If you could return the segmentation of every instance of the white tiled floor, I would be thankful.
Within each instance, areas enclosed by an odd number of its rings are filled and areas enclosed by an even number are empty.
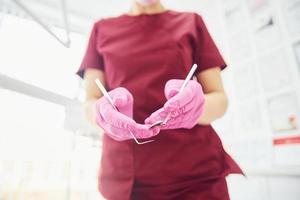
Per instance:
[[[285,176],[279,177],[268,177],[250,176],[246,178],[241,176],[234,175],[227,177],[229,190],[230,192],[231,200],[300,200],[300,177],[283,177]]]

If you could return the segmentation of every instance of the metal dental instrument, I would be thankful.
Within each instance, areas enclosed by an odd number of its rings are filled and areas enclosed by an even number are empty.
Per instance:
[[[188,82],[192,77],[197,68],[197,64],[194,64],[188,74],[186,78],[179,91],[179,93],[183,91],[186,86]],[[166,124],[170,118],[171,117],[171,113],[169,113],[166,118],[162,121],[162,120],[156,122],[151,125],[150,128],[152,128],[156,126],[161,126]]]
[[[106,90],[102,83],[101,83],[99,79],[95,79],[95,81],[98,87],[104,96],[109,102],[113,107],[116,110],[118,110],[116,106],[114,105],[113,101]],[[129,132],[137,144],[146,144],[154,141],[155,140],[150,140],[142,142],[139,142],[132,132],[130,130]]]

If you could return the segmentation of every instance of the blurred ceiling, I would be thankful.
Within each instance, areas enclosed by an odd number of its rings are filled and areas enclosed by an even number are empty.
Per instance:
[[[66,46],[69,46],[70,41],[69,36],[70,31],[84,34],[88,33],[93,22],[98,19],[105,17],[116,16],[127,11],[129,9],[131,0],[0,0],[0,11],[10,14],[25,18],[31,18],[37,22],[47,31],[60,42]],[[213,7],[219,1],[217,0],[162,0],[163,4],[172,9],[198,12],[207,16],[212,19],[215,18],[215,12],[211,12]],[[53,27],[59,27],[65,29],[67,37],[63,37],[53,31]]]
[[[64,12],[62,4],[65,1],[66,9],[66,13],[71,31],[82,33],[86,33],[89,29],[92,22],[102,17],[111,16],[117,15],[127,10],[130,0],[67,0],[1,0],[4,2],[4,6],[2,9],[4,12],[26,18],[29,17],[27,13],[17,5],[21,5],[25,7],[47,25],[60,27],[65,28],[64,19],[63,20]]]
[[[127,11],[129,9],[131,0],[0,0],[0,10],[10,14],[12,14],[23,17],[29,17],[16,3],[24,5],[42,21],[49,25],[52,25],[60,27],[65,27],[63,17],[62,1],[66,3],[66,13],[68,17],[69,24],[70,30],[81,33],[86,33],[89,29],[91,23],[97,19],[104,17],[112,16],[116,16],[122,13]],[[194,1],[196,0],[161,0],[167,7],[176,9],[185,10],[190,10],[195,11],[208,1],[200,0]],[[1,3],[1,1],[4,6],[1,10]]]

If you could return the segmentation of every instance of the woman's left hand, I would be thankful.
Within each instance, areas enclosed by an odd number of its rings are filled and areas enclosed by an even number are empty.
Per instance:
[[[199,117],[202,115],[204,109],[205,97],[201,85],[196,81],[190,80],[182,92],[179,92],[184,80],[172,79],[167,82],[164,90],[167,101],[164,105],[164,107],[156,111],[149,117],[145,120],[145,124],[152,124],[158,121],[163,121],[168,117],[166,124],[161,126],[160,129],[174,129],[183,128],[190,129],[194,127],[198,122]]]

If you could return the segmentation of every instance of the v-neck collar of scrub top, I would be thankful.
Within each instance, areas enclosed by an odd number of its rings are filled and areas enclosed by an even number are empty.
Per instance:
[[[134,23],[136,23],[143,27],[144,28],[149,29],[161,27],[163,25],[164,17],[168,15],[173,11],[171,10],[166,10],[164,11],[159,13],[155,13],[151,14],[143,13],[138,15],[134,15],[124,14],[119,17],[122,18]]]
[[[122,14],[121,17],[133,18],[137,19],[138,18],[146,18],[146,17],[148,18],[159,17],[169,13],[173,11],[166,9],[168,10],[161,11],[163,12],[155,13],[143,13],[136,15]]]

